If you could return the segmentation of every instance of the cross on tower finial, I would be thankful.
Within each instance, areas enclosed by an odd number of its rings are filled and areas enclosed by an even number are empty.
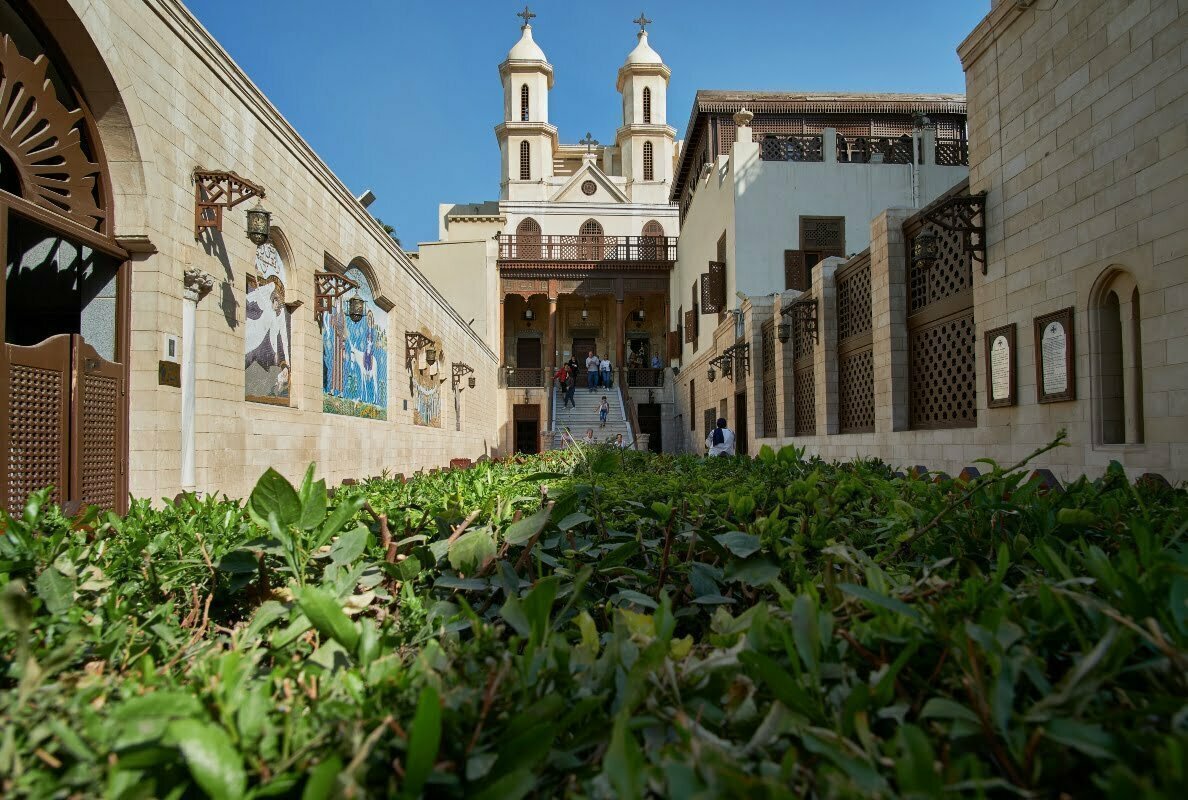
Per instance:
[[[524,25],[521,27],[529,27],[531,19],[536,17],[537,15],[530,10],[529,6],[526,5],[523,11],[516,14],[516,16],[524,18]]]
[[[585,145],[587,154],[592,153],[592,147],[597,145],[600,143],[592,137],[592,133],[588,131],[585,138],[579,141],[578,144]]]
[[[646,25],[651,24],[653,21],[647,18],[642,11],[638,19],[633,20],[634,23],[640,25],[640,32],[646,32]]]

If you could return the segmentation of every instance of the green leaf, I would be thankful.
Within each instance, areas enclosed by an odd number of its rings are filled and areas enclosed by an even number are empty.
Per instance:
[[[794,643],[798,654],[804,664],[815,677],[818,673],[818,658],[820,650],[820,632],[818,622],[818,606],[809,595],[799,595],[793,605],[791,616]]]
[[[582,524],[593,521],[593,517],[581,512],[575,512],[568,515],[558,522],[558,528],[563,532],[567,531]]]
[[[759,537],[739,531],[732,531],[715,536],[714,540],[734,555],[741,558],[746,558],[757,552],[761,546]]]
[[[259,567],[257,558],[254,553],[246,549],[230,551],[220,559],[217,566],[219,571],[228,574],[252,574],[257,572]]]
[[[311,531],[317,528],[325,521],[328,502],[325,480],[320,479],[309,487],[307,495],[303,497],[300,521],[300,527],[305,530]]]
[[[938,697],[927,701],[920,714],[920,719],[941,719],[962,720],[973,723],[979,723],[979,718],[972,710],[950,699]]]
[[[837,587],[844,592],[877,606],[908,617],[917,622],[921,621],[920,613],[900,600],[879,593],[865,587],[849,583],[841,583]]]
[[[1090,724],[1068,719],[1054,719],[1045,727],[1045,735],[1055,741],[1073,748],[1093,758],[1117,759],[1114,740],[1100,725]]]
[[[603,773],[615,791],[615,796],[628,800],[642,797],[644,786],[644,757],[628,726],[629,717],[621,712],[616,716],[609,745],[603,763]]]
[[[743,560],[732,560],[726,567],[724,574],[725,580],[739,581],[750,586],[764,586],[779,577],[780,567],[762,558],[754,558]]]
[[[549,521],[549,509],[542,509],[531,515],[509,525],[504,534],[504,538],[507,543],[513,545],[521,545],[527,542],[542,531]]]
[[[458,572],[465,575],[472,575],[488,558],[494,558],[496,554],[496,548],[494,540],[489,529],[484,527],[468,531],[460,536],[448,549],[448,557],[450,565]]]
[[[256,683],[245,692],[243,700],[236,712],[236,724],[242,741],[248,743],[255,742],[263,733],[267,719],[267,715],[272,706],[268,685],[264,683]]]
[[[526,768],[511,772],[489,783],[485,783],[479,791],[473,795],[473,800],[520,800],[535,788],[536,780],[531,770]]]
[[[803,714],[814,720],[818,715],[817,710],[807,692],[797,683],[796,679],[771,658],[757,651],[745,651],[739,654],[739,659],[747,668],[747,672],[770,690],[775,697],[789,709]]]
[[[258,481],[250,497],[248,508],[254,520],[263,527],[268,528],[267,520],[270,513],[275,514],[279,524],[284,527],[296,525],[301,518],[302,510],[301,503],[297,493],[289,482],[274,469],[269,468]]]
[[[364,497],[356,495],[345,500],[332,510],[321,528],[317,542],[317,546],[322,546],[341,530],[344,525],[362,509],[366,501]]]
[[[317,586],[306,586],[295,591],[298,603],[304,613],[321,634],[335,640],[349,652],[353,652],[357,644],[359,634],[356,626],[343,611],[337,599]]]
[[[53,567],[46,567],[38,577],[35,583],[37,594],[43,601],[48,611],[52,614],[60,614],[69,609],[73,603],[74,595],[74,582]]]
[[[217,800],[233,800],[244,796],[246,788],[246,775],[241,758],[224,729],[211,723],[191,719],[175,721],[169,724],[168,733],[181,751],[196,783],[208,796]]]
[[[927,736],[921,729],[913,725],[907,724],[900,727],[898,738],[900,757],[895,764],[900,793],[928,797],[939,797],[943,788],[941,778],[934,764],[935,757]]]
[[[441,711],[438,694],[435,688],[427,684],[421,691],[409,738],[409,744],[404,767],[405,777],[402,795],[409,798],[419,797],[422,789],[432,772],[437,759],[442,730]]]
[[[364,526],[359,526],[342,534],[333,544],[329,553],[330,561],[335,564],[345,565],[354,561],[365,551],[369,532]]]
[[[341,758],[337,755],[332,755],[311,770],[301,796],[302,800],[331,800],[336,794],[337,777],[342,772],[343,766]]]

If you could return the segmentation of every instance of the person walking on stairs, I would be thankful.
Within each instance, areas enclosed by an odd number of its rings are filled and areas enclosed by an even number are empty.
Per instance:
[[[612,383],[612,368],[611,363],[608,358],[604,357],[600,360],[599,368],[601,375],[601,387],[610,388]]]
[[[595,392],[598,385],[599,370],[600,360],[594,352],[590,351],[585,361],[587,372],[588,389],[590,393]]]
[[[562,394],[563,404],[563,409],[572,403],[575,408],[576,403],[573,397],[573,379],[566,363],[562,365],[553,376],[558,382],[559,388]]]
[[[609,405],[607,397],[604,395],[601,400],[598,409],[600,424],[600,428],[605,428],[609,411]]]

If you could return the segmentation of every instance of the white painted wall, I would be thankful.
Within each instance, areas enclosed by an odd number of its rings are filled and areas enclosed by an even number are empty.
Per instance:
[[[422,273],[450,303],[464,321],[474,320],[470,327],[498,354],[498,305],[491,302],[491,298],[497,297],[498,273],[496,265],[497,243],[489,237],[466,241],[424,242],[419,244],[418,264]]]

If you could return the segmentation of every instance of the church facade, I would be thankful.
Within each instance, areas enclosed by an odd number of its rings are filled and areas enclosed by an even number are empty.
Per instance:
[[[422,270],[486,339],[499,356],[508,416],[499,439],[505,448],[528,452],[551,446],[559,426],[550,386],[555,368],[574,357],[580,364],[578,386],[586,385],[585,360],[591,352],[612,362],[615,381],[611,397],[647,436],[653,449],[662,449],[665,425],[671,425],[673,392],[668,371],[669,276],[677,258],[678,208],[669,202],[677,153],[676,132],[667,120],[667,92],[671,71],[648,41],[647,19],[640,16],[636,43],[617,72],[616,86],[622,97],[621,121],[612,143],[595,142],[589,133],[573,144],[563,141],[548,115],[553,68],[534,36],[528,12],[518,40],[498,68],[503,90],[503,119],[494,127],[501,161],[500,199],[474,204],[441,206],[439,242],[421,243],[418,258]]]

